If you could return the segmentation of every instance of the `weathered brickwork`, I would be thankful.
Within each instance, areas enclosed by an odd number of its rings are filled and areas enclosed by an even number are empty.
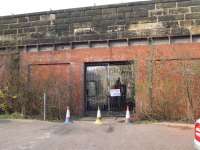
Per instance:
[[[200,1],[196,0],[153,0],[155,1],[137,2],[121,4],[81,8],[44,12],[11,16],[5,16],[0,18],[0,46],[20,45],[35,44],[39,43],[66,42],[77,41],[98,40],[113,39],[130,38],[153,37],[191,35],[189,34],[195,35],[200,33],[200,8]],[[154,32],[149,33],[153,28]]]
[[[86,113],[85,90],[85,64],[97,62],[116,62],[134,61],[135,65],[135,87],[136,113],[145,115],[150,110],[156,117],[163,116],[167,119],[174,119],[197,118],[200,116],[200,96],[199,92],[200,86],[200,74],[199,70],[200,66],[200,0],[155,0],[153,1],[139,2],[71,9],[46,12],[0,17],[0,82],[6,75],[6,62],[10,53],[16,50],[22,50],[15,55],[19,55],[20,69],[25,74],[27,79],[32,77],[39,80],[35,83],[48,80],[52,76],[56,76],[56,79],[66,79],[70,87],[70,100],[73,101],[73,112],[80,115]],[[66,107],[67,103],[62,105]]]
[[[72,100],[75,104],[74,105],[75,112],[80,115],[86,111],[84,97],[84,67],[85,63],[92,62],[130,61],[134,60],[135,64],[135,72],[136,80],[135,78],[136,90],[136,111],[138,116],[148,109],[151,102],[152,102],[152,106],[158,117],[164,113],[168,114],[167,119],[178,119],[188,117],[188,107],[190,107],[186,90],[186,82],[190,83],[189,87],[196,118],[198,118],[200,114],[199,107],[199,101],[200,95],[198,91],[200,88],[199,84],[200,80],[199,70],[200,62],[200,43],[183,43],[181,44],[175,44],[171,45],[165,44],[152,46],[144,45],[109,48],[91,48],[61,51],[57,51],[51,52],[47,51],[39,52],[22,52],[20,59],[22,64],[24,64],[23,68],[27,68],[28,65],[34,65],[39,71],[40,76],[46,76],[47,77],[53,75],[47,69],[49,65],[63,66],[63,64],[68,64],[68,69],[61,70],[58,79],[62,76],[67,77],[69,74],[69,84],[73,86],[72,95]],[[46,66],[46,71],[42,68]],[[152,64],[152,68],[148,65]],[[68,74],[64,72],[68,70]],[[150,75],[153,78],[150,80]],[[161,105],[162,107],[156,107]],[[54,69],[55,73],[56,69]]]

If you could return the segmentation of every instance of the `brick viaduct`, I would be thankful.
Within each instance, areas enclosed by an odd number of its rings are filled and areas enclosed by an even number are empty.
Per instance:
[[[48,76],[48,71],[52,70],[59,72],[59,77],[66,73],[68,80],[72,83],[75,88],[73,99],[76,104],[75,111],[78,115],[85,113],[84,86],[85,63],[98,62],[129,61],[134,59],[135,65],[136,103],[136,111],[138,115],[151,105],[158,104],[169,104],[171,109],[167,109],[171,114],[172,118],[184,118],[188,113],[189,107],[194,107],[196,115],[199,115],[200,94],[196,91],[200,90],[200,75],[195,67],[190,67],[200,65],[200,0],[152,0],[154,1],[136,2],[99,6],[51,11],[0,17],[0,75],[2,76],[5,71],[5,67],[2,67],[9,58],[10,55],[19,55],[20,61],[20,68],[26,71],[28,77],[31,72],[36,70],[45,74]],[[188,71],[191,78],[190,83],[191,89],[192,106],[188,101],[188,96],[185,90],[185,75]],[[160,108],[152,107],[161,112]],[[183,63],[185,69],[183,74]],[[29,69],[32,65],[32,70]]]

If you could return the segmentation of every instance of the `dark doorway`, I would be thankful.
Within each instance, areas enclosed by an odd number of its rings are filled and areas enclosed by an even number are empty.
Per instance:
[[[110,114],[123,112],[126,110],[126,106],[129,105],[130,110],[133,110],[135,106],[135,89],[134,64],[133,62],[129,62],[125,61],[127,62],[119,62],[97,63],[87,63],[85,69],[85,89],[86,109],[87,113],[91,113],[96,111],[99,105],[102,111],[107,112]]]

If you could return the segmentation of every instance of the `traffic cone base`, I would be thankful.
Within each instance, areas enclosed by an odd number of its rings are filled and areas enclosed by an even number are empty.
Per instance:
[[[103,123],[101,119],[99,118],[97,118],[95,122],[96,125],[102,125]]]
[[[125,122],[126,123],[128,124],[131,123],[130,119],[126,119]]]
[[[125,123],[128,123],[126,124],[131,123],[130,119],[130,115],[129,106],[127,106],[126,115],[125,119]]]
[[[71,124],[72,122],[70,118],[70,111],[69,107],[67,107],[66,118],[64,124]]]
[[[64,124],[71,124],[72,122],[70,119],[66,118]]]
[[[95,122],[96,125],[100,125],[104,123],[102,122],[101,117],[101,112],[99,107],[98,106],[97,114],[97,118]]]

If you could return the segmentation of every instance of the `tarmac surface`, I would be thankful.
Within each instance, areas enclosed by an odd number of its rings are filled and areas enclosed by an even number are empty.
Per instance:
[[[167,123],[163,124],[127,124],[118,122],[113,119],[105,120],[103,125],[95,125],[93,121],[76,121],[72,124],[68,125],[64,125],[64,123],[60,123],[48,122],[33,120],[0,120],[0,150],[193,150],[193,135],[194,135],[192,127],[178,126],[168,125]]]

